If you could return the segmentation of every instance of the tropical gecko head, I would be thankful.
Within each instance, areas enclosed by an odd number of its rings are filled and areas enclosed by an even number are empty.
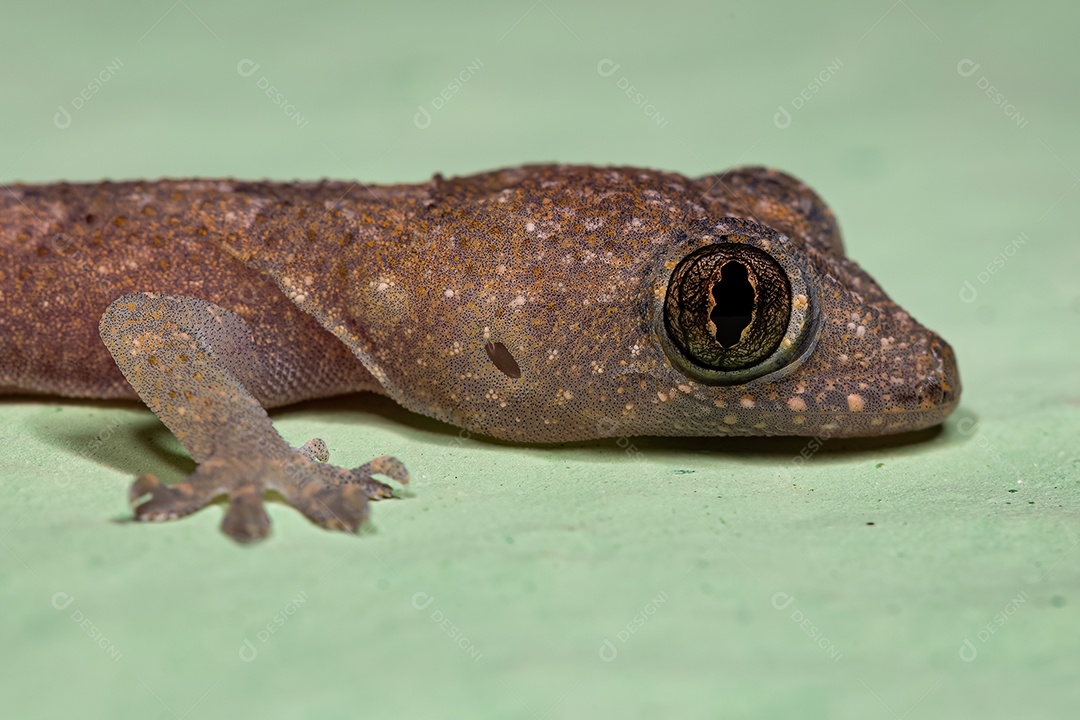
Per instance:
[[[350,345],[386,391],[405,406],[475,432],[523,442],[552,442],[635,435],[703,436],[748,435],[859,436],[915,431],[941,422],[958,403],[960,385],[953,351],[942,339],[916,322],[844,253],[831,213],[808,187],[781,173],[752,167],[701,180],[629,168],[535,166],[452,180],[434,179],[418,204],[423,222],[414,226],[410,248],[416,264],[358,260],[348,285],[349,311],[323,321]]]
[[[880,435],[915,430],[939,424],[956,406],[961,389],[953,350],[937,335],[919,324],[883,293],[874,281],[846,258],[823,254],[759,224],[734,219],[702,226],[675,243],[651,281],[648,326],[664,358],[650,369],[661,405],[675,410],[666,422],[682,427],[680,434],[754,434],[840,436]]]

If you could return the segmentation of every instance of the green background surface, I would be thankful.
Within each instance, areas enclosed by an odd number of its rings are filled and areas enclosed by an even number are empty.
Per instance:
[[[832,3],[589,3],[543,0],[488,4],[213,3],[206,0],[156,0],[144,3],[4,2],[0,20],[0,182],[175,176],[345,177],[393,183],[539,161],[634,164],[699,175],[742,163],[775,165],[807,180],[827,199],[841,220],[850,253],[910,312],[954,344],[965,384],[962,407],[941,430],[896,442],[829,442],[804,465],[793,462],[806,440],[636,440],[537,449],[483,441],[363,395],[275,412],[276,426],[295,444],[320,435],[345,466],[388,452],[406,460],[415,479],[403,498],[375,505],[372,526],[358,537],[322,532],[282,504],[270,507],[275,534],[257,547],[238,547],[219,533],[220,507],[165,525],[132,524],[124,495],[134,475],[148,470],[176,482],[193,466],[152,413],[135,405],[8,399],[0,402],[0,712],[3,718],[398,717],[439,718],[840,718],[1075,717],[1080,703],[1079,554],[1080,302],[1076,213],[1079,190],[1077,3],[936,3],[914,0]],[[431,124],[413,122],[422,106]]]

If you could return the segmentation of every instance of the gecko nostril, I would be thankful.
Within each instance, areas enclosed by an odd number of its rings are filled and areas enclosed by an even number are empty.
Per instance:
[[[958,390],[954,387],[947,388],[943,388],[942,394],[940,402],[943,404],[950,404],[954,403],[958,396]]]
[[[936,374],[934,381],[939,387],[939,395],[935,400],[935,404],[952,405],[958,400],[960,393],[960,383],[954,354],[951,347],[940,338],[935,336],[929,344],[930,353],[937,363]]]
[[[902,404],[913,408],[921,406],[935,406],[941,404],[946,398],[946,393],[938,377],[928,377],[908,385],[903,386],[894,393],[894,398]]]
[[[716,328],[716,341],[726,349],[740,342],[743,331],[751,324],[753,311],[756,300],[756,292],[749,280],[749,275],[746,266],[736,261],[729,261],[720,268],[720,280],[713,285],[711,295],[716,304],[709,316]]]
[[[936,377],[922,381],[916,386],[916,395],[921,402],[927,402],[934,405],[940,404],[944,398],[945,394],[941,384]]]

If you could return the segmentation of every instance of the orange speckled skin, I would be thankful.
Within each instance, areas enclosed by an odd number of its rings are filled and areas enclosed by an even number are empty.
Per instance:
[[[699,179],[631,168],[531,166],[415,185],[372,187],[336,182],[293,184],[193,181],[17,186],[0,195],[0,303],[4,336],[0,350],[0,389],[95,397],[133,396],[98,337],[97,321],[110,301],[127,292],[147,290],[199,297],[235,311],[252,327],[257,347],[283,369],[262,400],[268,406],[359,389],[378,389],[412,410],[482,433],[523,442],[567,441],[609,435],[819,434],[872,435],[917,429],[939,423],[959,400],[959,379],[950,347],[889,300],[874,281],[845,256],[833,215],[808,187],[781,173],[749,167]],[[814,352],[799,365],[770,378],[738,386],[707,386],[683,375],[666,359],[651,319],[654,294],[666,284],[672,263],[704,244],[720,240],[730,218],[744,218],[788,237],[771,241],[775,251],[797,256],[814,281],[824,323]],[[520,365],[523,377],[514,380],[497,369],[483,349],[487,342],[502,342]]]

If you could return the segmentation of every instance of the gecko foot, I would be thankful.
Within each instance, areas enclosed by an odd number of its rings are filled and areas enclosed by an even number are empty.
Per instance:
[[[374,479],[372,475],[382,475],[403,484],[408,484],[409,474],[402,462],[391,456],[381,456],[352,470],[352,475],[347,482],[361,486],[369,500],[382,499],[392,497],[393,489],[390,485]],[[314,460],[324,463],[329,462],[329,450],[327,444],[320,438],[313,438],[298,448],[298,452]]]
[[[392,497],[392,487],[373,478],[377,474],[407,485],[409,475],[403,464],[395,458],[384,456],[353,469],[342,468],[326,464],[328,453],[324,442],[316,438],[285,457],[267,458],[249,458],[244,462],[207,459],[184,482],[165,487],[153,474],[142,475],[132,485],[128,494],[136,519],[142,521],[162,521],[176,519],[195,512],[223,495],[228,495],[229,504],[221,526],[224,533],[241,543],[263,539],[270,533],[270,521],[264,507],[265,490],[275,490],[290,504],[315,523],[327,529],[354,532],[367,519],[369,512],[368,501]]]
[[[375,479],[373,475],[381,475],[404,485],[409,481],[409,473],[400,461],[390,456],[382,456],[351,470],[326,464],[320,461],[293,462],[283,476],[284,482],[273,483],[269,486],[281,493],[290,504],[319,526],[353,533],[368,516],[368,501],[392,497],[393,487]],[[313,442],[323,442],[316,439],[304,445],[307,449]],[[310,459],[302,447],[299,453]]]
[[[115,300],[106,310],[99,323],[102,339],[133,389],[176,436],[199,466],[185,481],[166,488],[152,474],[139,477],[128,493],[137,520],[164,521],[191,514],[218,498],[228,497],[228,508],[222,523],[223,532],[242,543],[267,537],[271,523],[263,505],[266,491],[274,491],[315,523],[325,528],[354,532],[368,516],[368,501],[392,496],[391,487],[373,478],[376,474],[406,484],[408,473],[398,460],[384,456],[353,469],[331,466],[326,443],[317,437],[294,449],[274,428],[259,398],[272,398],[289,369],[264,363],[256,350],[250,329],[238,315],[220,306],[197,298],[143,292],[129,294]]]

